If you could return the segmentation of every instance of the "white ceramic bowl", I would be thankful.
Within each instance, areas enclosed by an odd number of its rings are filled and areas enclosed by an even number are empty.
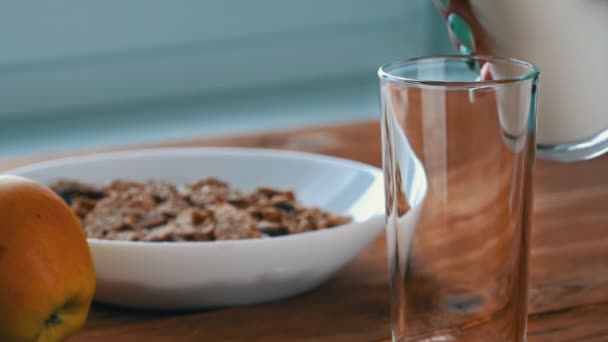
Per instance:
[[[162,309],[189,309],[258,303],[294,295],[314,288],[327,280],[356,256],[373,240],[383,228],[384,199],[382,174],[379,169],[353,161],[305,153],[258,149],[216,148],[181,148],[117,152],[62,159],[30,165],[10,172],[48,184],[59,178],[71,178],[99,185],[110,179],[121,178],[143,181],[151,179],[163,179],[184,184],[210,175],[225,180],[235,187],[247,190],[264,185],[284,189],[292,189],[304,204],[317,206],[335,213],[352,215],[353,223],[331,229],[272,238],[206,242],[136,242],[89,239],[97,274],[97,289],[95,297],[98,302],[131,307]]]

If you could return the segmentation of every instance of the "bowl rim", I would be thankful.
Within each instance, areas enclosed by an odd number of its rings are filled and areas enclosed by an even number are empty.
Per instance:
[[[77,165],[83,162],[93,162],[99,160],[135,158],[142,157],[158,157],[179,155],[184,156],[216,155],[227,156],[250,156],[275,157],[297,159],[311,161],[319,161],[361,170],[373,176],[375,180],[383,181],[383,175],[382,170],[374,166],[357,161],[328,155],[290,150],[243,147],[161,147],[159,148],[142,148],[126,150],[105,152],[97,152],[76,156],[64,157],[32,163],[5,171],[6,174],[20,175],[42,168],[58,167],[67,164]],[[175,246],[186,247],[209,245],[218,247],[236,245],[251,245],[263,243],[272,243],[273,240],[279,241],[293,240],[313,235],[321,236],[329,234],[333,234],[344,229],[355,228],[358,224],[376,219],[383,216],[384,208],[379,208],[378,213],[371,216],[367,220],[357,221],[327,229],[318,230],[267,238],[252,238],[235,240],[193,241],[161,241],[157,242],[139,241],[110,240],[91,238],[87,238],[88,244],[93,245],[135,246],[142,248]]]

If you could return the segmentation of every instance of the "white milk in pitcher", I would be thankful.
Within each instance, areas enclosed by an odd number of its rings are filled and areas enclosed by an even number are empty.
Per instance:
[[[476,16],[487,32],[493,54],[513,57],[529,61],[539,66],[541,73],[537,142],[542,145],[556,145],[582,142],[608,129],[608,0],[471,0],[472,6]]]

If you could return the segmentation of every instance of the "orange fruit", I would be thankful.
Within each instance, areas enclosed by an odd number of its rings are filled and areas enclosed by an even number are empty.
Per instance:
[[[16,176],[0,175],[0,341],[8,342],[27,341],[45,342],[62,341],[84,326],[95,290],[95,274],[90,251],[79,221],[70,209],[59,196],[41,184]]]

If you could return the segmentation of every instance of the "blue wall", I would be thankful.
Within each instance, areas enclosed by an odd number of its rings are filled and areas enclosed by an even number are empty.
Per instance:
[[[147,0],[126,1],[111,0],[92,2],[67,0],[59,2],[17,2],[0,5],[0,84],[0,156],[51,152],[60,150],[183,138],[374,117],[377,112],[375,71],[380,64],[401,57],[445,53],[448,48],[443,26],[430,0],[328,0],[290,1],[255,0],[157,1]]]

